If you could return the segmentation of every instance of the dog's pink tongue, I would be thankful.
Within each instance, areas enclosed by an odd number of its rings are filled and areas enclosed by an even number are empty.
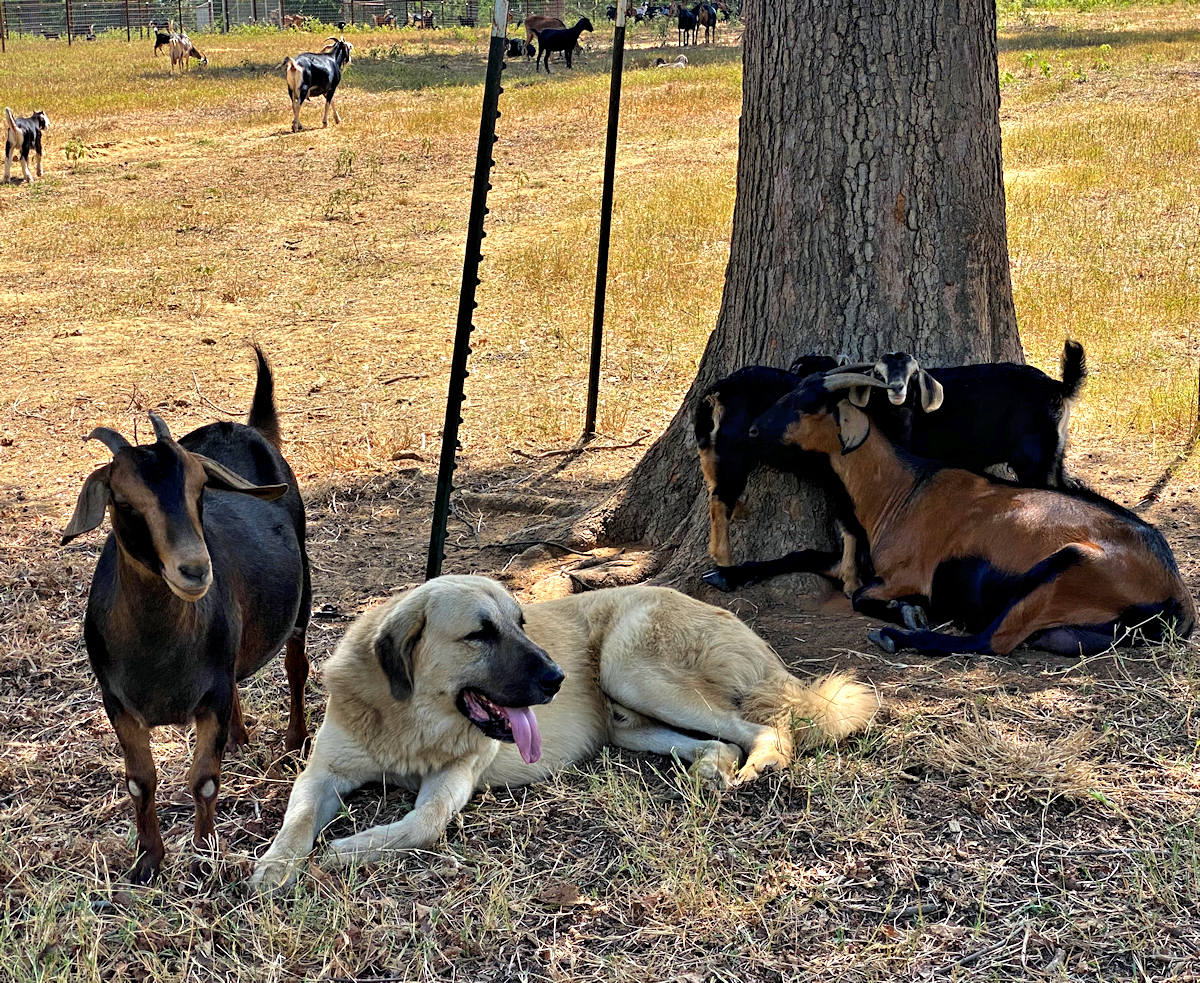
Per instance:
[[[527,764],[537,763],[541,756],[541,736],[535,716],[529,707],[503,709],[507,715],[513,737],[522,758]]]

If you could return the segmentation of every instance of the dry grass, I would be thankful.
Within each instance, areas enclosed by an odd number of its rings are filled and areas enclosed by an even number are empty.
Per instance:
[[[76,48],[18,41],[1,65],[9,104],[46,108],[55,124],[45,183],[0,189],[0,210],[12,245],[1,292],[11,368],[0,427],[0,862],[0,980],[288,980],[311,979],[500,980],[1085,979],[1194,979],[1200,972],[1196,822],[1200,661],[1195,644],[1098,660],[879,660],[765,611],[755,625],[804,672],[829,659],[856,664],[879,686],[888,710],[869,735],[733,795],[696,789],[669,761],[615,752],[538,788],[477,798],[436,852],[342,875],[320,866],[287,898],[247,898],[242,878],[279,825],[295,763],[281,757],[284,674],[276,664],[249,683],[244,698],[255,741],[227,765],[218,829],[225,853],[214,878],[197,885],[186,878],[190,807],[183,791],[190,737],[164,730],[155,743],[169,856],[162,885],[142,892],[122,885],[133,837],[118,752],[78,632],[99,538],[54,547],[83,475],[102,458],[77,440],[95,424],[145,428],[145,409],[161,406],[177,433],[247,404],[252,382],[244,337],[257,336],[276,361],[290,456],[308,489],[317,604],[332,607],[309,634],[317,671],[356,608],[420,575],[431,463],[436,457],[480,94],[481,33],[352,34],[359,56],[345,84],[342,127],[292,136],[281,80],[267,70],[301,41],[273,34],[204,39],[211,69],[168,80],[165,61],[111,39]],[[1014,15],[1001,34],[1011,245],[1021,329],[1033,362],[1053,370],[1067,329],[1086,343],[1094,375],[1075,421],[1076,463],[1104,488],[1131,500],[1146,489],[1194,423],[1196,331],[1194,148],[1193,7]],[[523,66],[507,75],[460,481],[480,488],[530,483],[563,497],[593,495],[621,475],[639,449],[527,464],[509,453],[573,441],[581,426],[607,83],[599,40],[577,73],[537,79]],[[619,443],[662,428],[691,378],[719,302],[733,200],[740,76],[735,49],[701,50],[686,74],[631,70],[626,79],[600,424]],[[466,512],[453,524],[450,570],[499,570],[514,552],[484,548],[511,526]],[[1173,482],[1158,512],[1192,585],[1200,578],[1200,554],[1168,520],[1195,514],[1191,472]],[[411,798],[375,789],[356,794],[332,835],[401,815]],[[104,51],[107,95],[89,95],[87,54]]]

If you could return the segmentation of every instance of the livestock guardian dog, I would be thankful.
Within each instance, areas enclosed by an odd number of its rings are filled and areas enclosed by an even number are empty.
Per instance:
[[[14,156],[19,153],[22,172],[27,183],[33,180],[29,167],[29,157],[31,152],[36,152],[36,174],[39,178],[43,176],[43,165],[42,133],[50,126],[47,115],[42,111],[37,111],[27,118],[16,118],[10,108],[5,107],[6,129],[4,182],[9,183],[11,166]]]
[[[775,652],[732,614],[667,588],[634,586],[602,590],[522,607],[501,585],[480,576],[443,576],[369,611],[352,625],[324,669],[329,705],[307,766],[294,785],[282,829],[251,875],[260,890],[284,886],[294,878],[318,835],[340,810],[343,796],[366,782],[384,780],[417,792],[416,806],[403,820],[331,842],[329,850],[336,863],[375,861],[387,853],[433,845],[476,790],[486,786],[523,786],[592,756],[604,745],[682,757],[701,778],[723,785],[743,783],[791,762],[797,736],[802,747],[844,737],[864,728],[879,705],[872,690],[837,674],[804,684],[789,673]]]

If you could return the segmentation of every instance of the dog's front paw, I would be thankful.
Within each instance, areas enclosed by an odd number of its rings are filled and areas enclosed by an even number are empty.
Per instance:
[[[331,861],[340,866],[344,866],[377,862],[382,857],[383,852],[374,841],[374,837],[369,833],[362,833],[334,840],[329,844],[328,855]]]
[[[288,887],[296,880],[303,858],[272,858],[268,855],[261,859],[256,866],[249,880],[249,884],[252,889],[261,893],[270,893]]]

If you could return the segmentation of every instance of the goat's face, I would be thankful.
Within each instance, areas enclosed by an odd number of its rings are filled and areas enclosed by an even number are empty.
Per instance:
[[[42,111],[36,111],[31,117],[38,127],[39,130],[44,132],[46,130],[51,126],[47,114]]]
[[[903,405],[908,397],[908,387],[915,377],[918,389],[921,408],[924,412],[931,412],[940,407],[943,396],[942,386],[921,367],[917,359],[907,353],[900,352],[886,354],[875,363],[874,370],[876,375],[887,387],[889,401],[894,405]]]
[[[773,446],[783,446],[828,455],[849,454],[864,443],[871,431],[871,420],[860,407],[865,405],[871,388],[884,386],[879,380],[858,373],[864,366],[850,366],[808,376],[791,392],[755,420],[749,431],[750,440],[761,450]]]
[[[207,476],[201,463],[172,440],[160,440],[154,444],[130,448],[115,455],[109,470],[110,516],[119,545],[131,558],[149,570],[162,576],[171,591],[184,600],[197,601],[204,596],[212,582],[212,567],[202,528],[202,496]]]
[[[94,471],[84,484],[73,517],[63,535],[63,543],[99,525],[108,510],[119,547],[127,557],[151,573],[161,576],[173,593],[189,602],[199,601],[212,584],[212,565],[203,533],[203,494],[206,487],[241,492],[271,501],[287,492],[288,485],[255,486],[208,457],[187,451],[172,439],[164,422],[151,413],[158,439],[155,444],[132,446],[117,432],[100,427],[89,436],[102,440],[114,454],[112,462]]]
[[[836,400],[824,387],[822,374],[813,374],[804,379],[799,386],[782,398],[754,421],[748,432],[749,438],[757,449],[762,450],[779,446],[789,446],[800,450],[833,453],[837,448],[837,425],[832,413]]]

